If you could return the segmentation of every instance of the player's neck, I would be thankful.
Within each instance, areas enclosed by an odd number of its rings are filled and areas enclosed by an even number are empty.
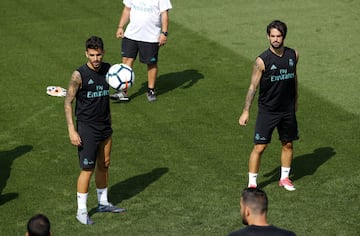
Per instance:
[[[265,216],[261,216],[257,217],[252,218],[254,219],[249,219],[248,223],[250,224],[248,225],[263,226],[269,226],[269,224],[268,224]]]
[[[283,46],[279,48],[275,48],[271,46],[270,49],[274,54],[280,57],[282,57],[284,52],[284,48]]]

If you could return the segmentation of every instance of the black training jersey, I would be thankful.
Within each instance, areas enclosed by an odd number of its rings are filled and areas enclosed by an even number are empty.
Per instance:
[[[229,236],[297,236],[294,232],[280,228],[277,227],[272,225],[266,226],[262,226],[250,225],[240,230],[230,233]]]
[[[296,88],[296,84],[295,80],[296,76],[296,65],[297,63],[295,50],[285,47],[283,55],[281,57],[275,54],[269,49],[265,51],[259,56],[263,61],[265,65],[265,70],[262,75],[260,83],[259,96],[258,101],[259,111],[275,112],[294,111],[295,107]]]
[[[102,63],[101,67],[99,71],[95,71],[89,68],[87,64],[85,64],[77,69],[81,76],[82,82],[82,86],[78,91],[76,95],[76,103],[75,114],[78,121],[89,122],[102,123],[106,123],[110,124],[110,115],[109,92],[109,86],[106,81],[105,76],[111,65],[107,63]]]

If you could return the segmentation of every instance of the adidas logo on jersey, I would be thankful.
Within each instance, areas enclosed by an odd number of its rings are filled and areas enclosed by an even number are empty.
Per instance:
[[[276,70],[278,68],[273,64],[270,69],[271,70]]]
[[[94,82],[91,78],[88,82],[88,84],[94,84]]]

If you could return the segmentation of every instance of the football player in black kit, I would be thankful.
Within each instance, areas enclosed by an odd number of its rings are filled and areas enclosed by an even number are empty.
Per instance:
[[[71,143],[78,148],[79,163],[81,169],[77,184],[77,199],[78,207],[76,217],[79,222],[83,224],[93,224],[94,222],[90,219],[87,209],[87,203],[89,184],[92,175],[95,171],[95,178],[98,201],[98,212],[110,212],[117,213],[124,212],[126,209],[119,208],[108,202],[108,169],[110,162],[110,156],[112,144],[112,133],[110,108],[109,99],[109,86],[105,79],[105,76],[111,65],[102,61],[104,54],[104,47],[102,39],[96,36],[92,36],[85,42],[85,54],[88,60],[87,63],[75,70],[72,74],[64,104],[65,113],[69,136]],[[76,122],[76,129],[74,125],[72,103],[76,100],[75,110]]]
[[[279,185],[290,191],[296,190],[289,177],[293,154],[293,141],[298,139],[298,130],[296,117],[298,93],[296,67],[299,58],[298,51],[284,46],[284,42],[287,32],[287,28],[286,24],[276,19],[267,26],[267,37],[271,46],[256,58],[253,68],[250,85],[248,90],[243,111],[239,119],[240,126],[246,126],[249,120],[250,107],[254,99],[258,87],[259,87],[258,104],[258,114],[256,122],[254,138],[254,147],[250,155],[249,162],[249,178],[248,187],[257,187],[257,177],[260,166],[261,157],[267,146],[271,141],[272,134],[275,128],[277,129],[282,146],[281,153],[281,175]]]
[[[266,193],[260,189],[256,188],[245,188],[242,192],[240,202],[240,211],[242,219],[243,224],[248,226],[240,230],[230,233],[229,236],[291,236],[297,236],[294,232],[277,227],[268,223],[267,221],[268,203],[268,199]]]

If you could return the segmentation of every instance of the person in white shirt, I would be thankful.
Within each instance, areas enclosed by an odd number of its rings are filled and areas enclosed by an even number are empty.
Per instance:
[[[172,7],[170,0],[123,0],[124,7],[120,19],[116,33],[116,37],[122,40],[121,50],[122,62],[132,68],[138,53],[139,55],[139,61],[147,65],[148,83],[147,99],[151,102],[156,100],[155,86],[158,70],[158,59],[159,47],[166,45],[168,34],[169,16],[168,12]],[[129,101],[129,99],[127,91],[118,91],[117,93],[110,95],[111,99],[122,101]]]

